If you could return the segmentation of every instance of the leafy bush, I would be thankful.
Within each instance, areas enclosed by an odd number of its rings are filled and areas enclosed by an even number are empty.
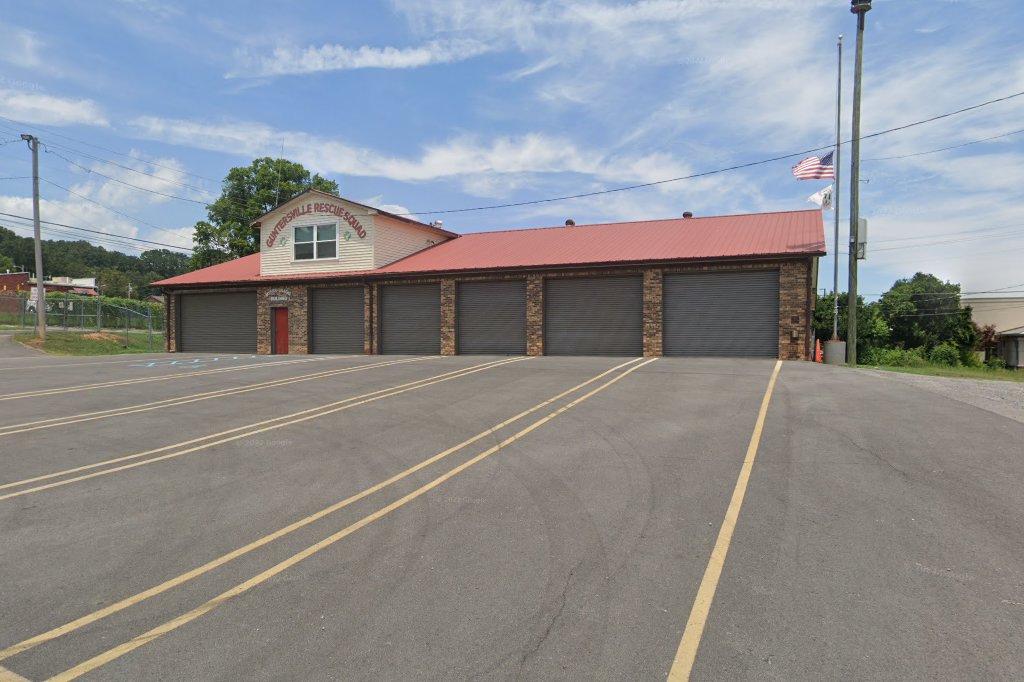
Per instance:
[[[1006,369],[1007,365],[1004,359],[998,356],[993,356],[988,359],[984,363],[989,369],[998,370]]]
[[[975,351],[968,350],[966,351],[961,351],[961,362],[964,366],[972,368],[980,368],[984,366],[984,362],[980,354]]]
[[[934,347],[929,354],[929,358],[932,363],[945,366],[954,367],[959,366],[960,362],[960,353],[957,347],[949,343],[943,343]]]
[[[929,364],[928,359],[924,357],[920,349],[886,348],[888,349],[872,349],[863,360],[864,364],[883,366],[908,367],[923,367]]]

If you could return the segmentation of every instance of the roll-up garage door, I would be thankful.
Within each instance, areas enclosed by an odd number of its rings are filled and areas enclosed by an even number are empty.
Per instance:
[[[187,352],[210,352],[255,353],[257,349],[257,309],[255,292],[205,294],[182,294],[179,298],[180,313],[179,322],[179,350]]]
[[[457,352],[461,354],[526,354],[526,280],[513,281],[471,282],[457,284]]]
[[[779,271],[665,274],[663,280],[663,348],[666,355],[689,356],[778,357],[779,311]]]
[[[643,350],[643,289],[641,276],[626,277],[549,279],[545,283],[544,306],[544,348],[547,355],[609,355],[640,356]]]
[[[435,355],[440,353],[440,285],[436,284],[383,285],[380,290],[381,308],[380,324],[381,354],[428,354]]]
[[[319,288],[311,290],[311,353],[364,353],[364,291],[362,286],[338,288]]]

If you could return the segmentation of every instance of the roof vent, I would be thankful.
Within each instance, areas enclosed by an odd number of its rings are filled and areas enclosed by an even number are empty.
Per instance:
[[[430,223],[430,226],[434,227],[438,229],[443,229],[443,224],[444,224],[443,220],[435,220]]]
[[[575,219],[570,218],[565,220],[565,226],[575,226],[576,224],[574,220]]]
[[[687,211],[682,214],[682,217],[685,219],[691,218],[693,217],[693,213],[689,211]]]

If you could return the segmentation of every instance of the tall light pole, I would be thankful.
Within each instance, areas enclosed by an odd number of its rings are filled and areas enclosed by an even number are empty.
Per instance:
[[[39,191],[38,147],[39,139],[29,134],[21,134],[21,139],[26,141],[32,153],[33,201],[34,240],[35,256],[36,282],[36,309],[38,337],[45,342],[46,334],[45,291],[41,239]]]
[[[857,15],[857,30],[852,118],[850,214],[848,317],[847,342],[847,363],[854,367],[857,363],[857,246],[859,242],[859,174],[860,148],[860,116],[863,42],[865,26],[865,15],[871,8],[871,0],[851,0],[851,12]]]

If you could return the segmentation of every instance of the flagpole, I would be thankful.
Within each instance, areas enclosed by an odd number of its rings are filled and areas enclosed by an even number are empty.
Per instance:
[[[838,56],[837,79],[836,130],[836,140],[834,156],[834,180],[832,196],[832,204],[834,215],[834,275],[833,298],[833,330],[832,341],[839,341],[838,328],[839,306],[838,293],[839,271],[839,249],[840,205],[840,184],[841,154],[840,150],[841,100],[842,46],[843,37],[840,33],[837,40]]]

